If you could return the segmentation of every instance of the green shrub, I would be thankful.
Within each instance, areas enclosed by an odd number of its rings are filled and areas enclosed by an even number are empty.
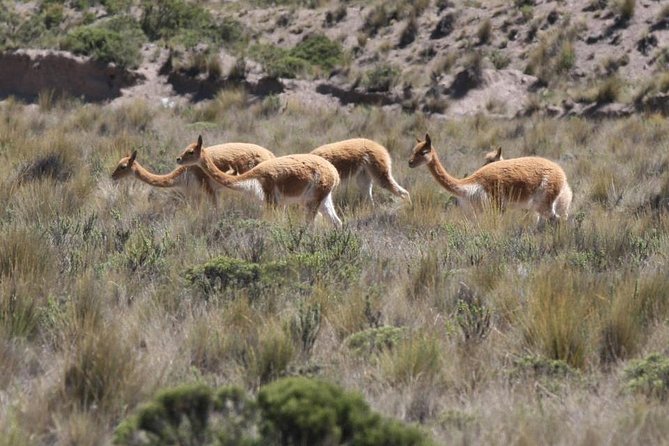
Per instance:
[[[659,398],[663,400],[669,395],[669,357],[654,352],[643,359],[632,361],[630,365],[625,368],[624,375],[625,387],[630,391],[644,394],[648,396]]]
[[[140,61],[140,47],[135,39],[129,38],[122,32],[111,29],[90,25],[75,28],[68,33],[62,45],[63,49],[69,50],[77,54],[81,54],[89,56],[96,60],[107,63],[114,63],[123,67],[136,67]]]
[[[258,297],[269,290],[290,290],[295,292],[306,291],[318,283],[336,283],[340,288],[356,279],[360,272],[360,245],[358,239],[349,232],[333,232],[326,235],[314,235],[299,231],[294,232],[277,230],[274,235],[277,244],[283,247],[282,252],[289,253],[278,259],[259,262],[251,262],[226,256],[222,256],[198,266],[185,270],[185,278],[192,285],[199,289],[206,295],[227,290],[246,290],[252,298]]]
[[[368,71],[365,75],[364,84],[369,92],[385,92],[390,90],[396,83],[400,74],[398,69],[389,65],[382,65]]]
[[[427,444],[425,437],[416,429],[404,426],[397,422],[384,419],[372,412],[367,404],[358,394],[347,392],[332,384],[302,377],[294,377],[280,380],[266,386],[258,393],[258,403],[264,418],[263,432],[266,437],[280,438],[283,445],[315,444],[386,445],[416,445]]]
[[[384,326],[383,327],[371,328],[353,334],[344,340],[344,344],[349,348],[358,354],[363,355],[369,355],[370,353],[379,352],[385,349],[394,347],[398,342],[404,338],[406,330],[400,327]]]
[[[286,271],[285,265],[276,263],[262,264],[251,262],[225,256],[221,256],[203,264],[189,269],[185,273],[185,278],[191,284],[199,288],[205,295],[230,289],[246,289],[251,297],[257,297],[263,291],[271,285],[280,286],[283,282],[273,283],[274,279],[280,279]]]
[[[555,378],[562,378],[575,376],[579,373],[563,360],[556,360],[534,355],[527,355],[513,361],[513,367],[510,374],[511,378],[518,378],[524,376]]]
[[[290,51],[290,55],[297,58],[302,59],[314,66],[320,67],[326,70],[330,70],[343,63],[343,51],[340,44],[332,41],[323,35],[314,35],[307,38],[298,44]]]
[[[268,62],[265,67],[268,74],[273,77],[296,78],[309,72],[309,64],[305,60],[286,54],[282,57],[278,57]]]
[[[202,384],[187,385],[162,391],[152,402],[142,407],[118,426],[115,433],[115,445],[223,445],[227,446],[323,444],[345,444],[353,446],[392,446],[429,445],[429,440],[419,430],[396,421],[383,418],[372,411],[362,397],[327,382],[301,377],[280,379],[261,388],[256,401],[249,399],[241,389],[226,386],[215,392],[210,388]]]
[[[243,25],[238,21],[230,17],[224,17],[219,27],[219,34],[220,38],[223,43],[232,44],[236,44],[245,41],[247,38],[247,32]]]
[[[49,29],[57,27],[62,23],[64,16],[64,9],[62,4],[55,4],[47,4],[42,6],[42,11],[43,21],[46,28]]]
[[[248,399],[242,390],[234,387],[224,387],[215,392],[204,384],[189,384],[159,392],[154,401],[140,408],[136,414],[123,421],[116,429],[114,443],[125,445],[217,445],[224,446],[260,444],[253,427],[257,424],[257,413],[254,402]]]
[[[328,71],[343,63],[344,57],[341,45],[321,35],[316,35],[307,38],[292,49],[286,49],[268,45],[257,45],[251,48],[251,55],[261,63],[268,74],[275,77],[294,78],[303,75],[311,74],[318,68]]]
[[[172,40],[177,43],[187,41],[189,44],[195,35],[195,42],[207,41],[216,42],[220,39],[219,29],[209,11],[201,6],[181,0],[166,0],[159,2],[144,1],[141,22],[141,26],[144,32],[152,41],[162,39],[167,41]]]

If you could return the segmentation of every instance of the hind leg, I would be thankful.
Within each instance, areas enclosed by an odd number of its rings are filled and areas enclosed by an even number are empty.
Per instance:
[[[336,228],[342,228],[342,222],[339,218],[336,212],[332,198],[331,193],[328,193],[324,199],[321,202],[318,209]]]
[[[374,204],[373,196],[372,191],[372,179],[366,170],[361,170],[356,177],[356,181],[362,193],[365,194],[371,203]]]
[[[397,184],[393,177],[389,167],[377,165],[377,166],[371,166],[367,168],[367,172],[376,182],[379,186],[389,191],[395,195],[404,199],[408,199],[410,202],[410,196],[409,192]],[[375,171],[374,167],[376,167],[379,171]]]
[[[557,216],[561,220],[566,221],[568,217],[569,213],[569,209],[572,201],[573,194],[571,189],[568,184],[565,184],[561,190],[557,197],[553,203],[553,211]]]

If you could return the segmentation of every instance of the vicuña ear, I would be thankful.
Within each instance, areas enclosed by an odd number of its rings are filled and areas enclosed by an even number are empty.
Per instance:
[[[131,164],[135,161],[137,154],[137,150],[134,150],[130,156],[129,163]]]
[[[427,145],[431,147],[431,139],[428,133],[426,133],[425,137],[425,141]]]
[[[418,143],[423,142],[419,139],[421,138],[416,137],[416,142]]]
[[[202,147],[203,142],[202,137],[200,134],[198,137],[196,149],[197,150],[199,151]]]
[[[496,153],[496,157],[499,158],[502,156],[502,147],[500,146],[498,146]]]

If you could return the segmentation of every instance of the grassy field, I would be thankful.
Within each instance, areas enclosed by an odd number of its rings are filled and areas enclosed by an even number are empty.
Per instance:
[[[117,425],[161,389],[194,382],[217,386],[234,384],[252,393],[281,376],[316,376],[360,393],[382,415],[416,424],[438,444],[662,444],[669,435],[668,393],[669,235],[669,121],[656,115],[608,121],[536,118],[496,121],[480,117],[455,122],[368,108],[334,111],[311,110],[290,102],[278,108],[274,97],[250,105],[243,92],[227,91],[210,102],[188,108],[154,109],[141,102],[117,109],[42,96],[38,105],[28,106],[9,99],[0,106],[0,444],[97,444],[110,442]],[[201,133],[206,145],[232,141],[254,142],[280,154],[307,152],[321,144],[355,136],[369,137],[387,146],[394,160],[394,178],[412,194],[412,205],[397,200],[386,191],[375,189],[377,207],[362,201],[354,185],[340,187],[335,200],[345,228],[335,231],[320,218],[314,228],[304,228],[296,210],[268,212],[259,204],[233,191],[221,192],[216,209],[199,191],[157,190],[131,179],[113,183],[109,176],[119,158],[135,148],[142,165],[164,173],[174,168],[176,155]],[[425,169],[408,169],[407,160],[415,138],[429,132],[446,168],[457,177],[475,171],[492,145],[502,145],[506,157],[540,155],[563,165],[575,194],[571,216],[567,224],[539,229],[525,212],[498,214],[491,210],[469,221]]]

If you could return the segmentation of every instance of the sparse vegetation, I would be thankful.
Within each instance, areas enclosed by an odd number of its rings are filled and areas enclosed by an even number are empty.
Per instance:
[[[660,105],[669,91],[662,2],[647,1],[623,27],[613,2],[565,2],[514,1],[502,8],[480,1],[329,2],[318,0],[216,2],[115,0],[0,2],[0,47],[58,48],[82,43],[81,53],[133,67],[135,48],[171,74],[196,73],[186,81],[225,85],[209,100],[197,102],[157,96],[93,104],[44,88],[30,104],[12,96],[0,102],[0,445],[89,444],[237,444],[662,444],[669,436],[667,353],[669,309],[669,124]],[[334,202],[345,228],[333,229],[318,217],[312,227],[303,227],[300,210],[266,208],[238,191],[222,190],[215,207],[198,188],[157,189],[132,180],[113,182],[108,176],[120,157],[136,149],[145,167],[160,174],[174,169],[174,156],[201,133],[207,142],[246,141],[266,146],[278,155],[307,152],[320,144],[359,136],[374,139],[390,150],[395,178],[411,192],[411,203],[401,202],[382,189],[374,193],[374,205],[359,199],[358,186],[341,183]],[[525,211],[488,209],[470,216],[424,171],[408,168],[406,150],[429,131],[442,163],[459,178],[477,170],[486,151],[501,145],[507,158],[536,154],[563,165],[574,190],[573,210],[567,223],[538,225]],[[283,83],[285,93],[254,83],[269,73],[319,81]],[[586,119],[587,111],[634,110],[648,111],[619,118]],[[488,92],[505,91],[507,77],[529,95],[501,100]],[[342,107],[329,95],[310,96],[315,85],[342,89]],[[358,24],[383,5],[375,36]],[[491,28],[486,45],[477,46],[477,30],[487,18]],[[526,68],[541,79],[537,84],[513,70]],[[370,98],[396,102],[384,107],[369,106]],[[481,101],[472,116],[469,101]],[[513,103],[527,103],[519,115]]]
[[[475,415],[455,430],[432,430],[436,443],[448,443],[461,432],[485,443],[488,435],[476,427],[485,422],[514,440],[520,420],[536,429],[552,422],[565,438],[579,438],[589,429],[607,429],[620,436],[640,428],[638,422],[620,426],[617,418],[638,403],[633,392],[619,392],[628,385],[622,370],[643,352],[655,350],[666,341],[667,285],[664,269],[668,222],[665,206],[651,204],[667,195],[662,167],[669,128],[665,119],[630,117],[618,121],[556,120],[538,117],[499,121],[480,117],[445,122],[416,114],[356,107],[346,113],[288,106],[261,114],[243,90],[222,91],[213,101],[186,106],[178,113],[141,102],[119,108],[54,101],[50,107],[28,108],[13,99],[0,104],[0,142],[9,161],[1,165],[0,202],[0,356],[2,367],[3,411],[21,410],[25,417],[0,425],[3,434],[48,440],[108,442],[117,426],[159,390],[194,382],[233,385],[252,395],[286,375],[306,375],[337,382],[366,395],[371,405],[390,417],[452,427],[459,422],[440,409]],[[250,140],[273,148],[279,156],[356,133],[384,142],[393,155],[395,176],[412,191],[412,206],[397,206],[381,192],[374,208],[350,203],[343,187],[336,200],[349,229],[333,230],[318,223],[312,228],[296,227],[293,210],[263,211],[262,206],[233,191],[221,194],[217,211],[196,191],[186,194],[127,183],[112,185],[107,177],[121,154],[140,146],[142,159],[164,171],[172,168],[173,149],[189,141],[183,135],[203,131],[207,140]],[[453,171],[471,171],[481,164],[481,152],[493,139],[510,154],[533,153],[555,159],[568,152],[581,155],[561,162],[578,189],[572,221],[538,230],[524,213],[486,211],[473,225],[433,184],[434,179],[408,169],[399,152],[427,128]],[[560,420],[573,410],[582,415],[582,427],[564,431]],[[18,383],[38,380],[43,389],[27,398]],[[229,419],[231,439],[253,432]],[[560,396],[572,391],[575,399],[545,399],[546,391]],[[326,129],[316,140],[303,139],[313,128]],[[387,390],[370,392],[370,380]],[[500,383],[513,385],[513,397]],[[582,407],[599,407],[596,416]],[[528,421],[521,412],[538,413]],[[602,383],[593,391],[592,377]],[[471,291],[458,291],[462,281]]]

